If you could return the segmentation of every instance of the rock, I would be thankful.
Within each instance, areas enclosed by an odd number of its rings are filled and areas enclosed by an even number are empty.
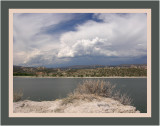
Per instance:
[[[39,102],[26,100],[24,101],[14,102],[13,106],[14,112],[15,113],[140,113],[140,111],[137,111],[135,107],[126,105],[122,105],[121,103],[110,98],[99,97],[98,99],[95,99],[91,101],[83,100],[78,99],[71,103],[64,105],[60,104],[62,103],[62,100],[49,101],[45,101]]]

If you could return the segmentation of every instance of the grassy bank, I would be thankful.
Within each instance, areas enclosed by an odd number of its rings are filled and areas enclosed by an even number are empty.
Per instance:
[[[29,78],[147,78],[147,76],[115,76],[101,77],[59,77],[45,76],[14,76],[12,77],[16,77]]]

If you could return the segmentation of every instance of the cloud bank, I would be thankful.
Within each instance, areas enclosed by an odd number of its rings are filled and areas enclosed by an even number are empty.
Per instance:
[[[136,63],[146,63],[146,59],[147,53],[147,14],[113,14],[101,13],[99,14],[93,14],[89,19],[83,14],[79,15],[75,14],[14,14],[14,23],[13,21],[14,29],[13,33],[14,35],[14,65],[44,66],[60,66],[77,65],[100,64],[106,65],[109,64],[115,64],[130,63],[134,60],[139,60],[140,62],[137,61]],[[67,29],[69,23],[70,25],[71,29]],[[78,20],[82,20],[80,16],[83,18],[83,22]]]

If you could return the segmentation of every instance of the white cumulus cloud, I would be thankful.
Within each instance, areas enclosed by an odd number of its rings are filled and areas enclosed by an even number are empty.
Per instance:
[[[14,14],[13,24],[14,46],[14,65],[28,65],[32,66],[41,65],[48,65],[53,66],[70,62],[77,57],[76,62],[83,62],[82,57],[99,57],[105,57],[103,58],[111,57],[115,57],[119,60],[147,56],[147,15],[142,13],[119,14],[109,13],[98,13],[94,14],[92,18],[86,20],[82,23],[78,23],[73,26],[71,25],[75,18],[75,14]],[[73,30],[67,30],[64,32],[54,33],[50,33],[46,31],[49,29],[53,29],[59,26],[64,24],[65,22],[69,22]],[[64,29],[62,28],[59,30],[62,31],[65,29],[65,24]],[[77,59],[80,57],[81,61]]]
[[[59,41],[56,35],[52,34],[48,34],[44,31],[50,27],[54,28],[56,25],[60,25],[59,24],[72,19],[74,15],[70,14],[69,13],[66,17],[66,14],[49,14],[51,13],[45,14],[38,14],[34,13],[32,14],[14,14],[13,22],[13,26],[14,46],[14,64],[19,65],[27,64],[30,65],[37,65],[37,63],[33,63],[36,62],[40,59],[40,58],[36,58],[41,56],[41,61],[42,62],[43,60],[44,64],[51,63],[52,63],[52,57],[56,57],[57,50],[59,46]],[[42,64],[40,61],[39,64]]]
[[[61,48],[58,54],[58,57],[66,57],[83,56],[87,55],[98,56],[96,55],[102,56],[100,55],[108,56],[129,57],[143,56],[146,55],[147,43],[147,29],[146,14],[95,14],[94,17],[102,20],[102,22],[98,22],[91,20],[88,21],[83,24],[76,27],[76,31],[70,31],[66,33],[61,36]],[[137,45],[141,45],[142,46],[137,46]]]

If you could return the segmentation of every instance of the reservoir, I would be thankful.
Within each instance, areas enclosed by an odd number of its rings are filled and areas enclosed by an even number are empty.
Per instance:
[[[18,77],[14,77],[13,80],[13,87],[14,91],[21,90],[23,91],[23,99],[21,100],[27,100],[25,99],[36,101],[47,101],[54,100],[66,97],[69,93],[73,92],[73,91],[77,86],[77,85],[82,83],[85,80],[92,80],[90,79],[98,80],[102,80],[108,82],[108,81],[112,84],[116,85],[117,90],[120,90],[122,94],[123,93],[127,93],[129,97],[133,100],[133,106],[134,106],[142,113],[146,113],[147,111],[147,78],[40,78]]]

